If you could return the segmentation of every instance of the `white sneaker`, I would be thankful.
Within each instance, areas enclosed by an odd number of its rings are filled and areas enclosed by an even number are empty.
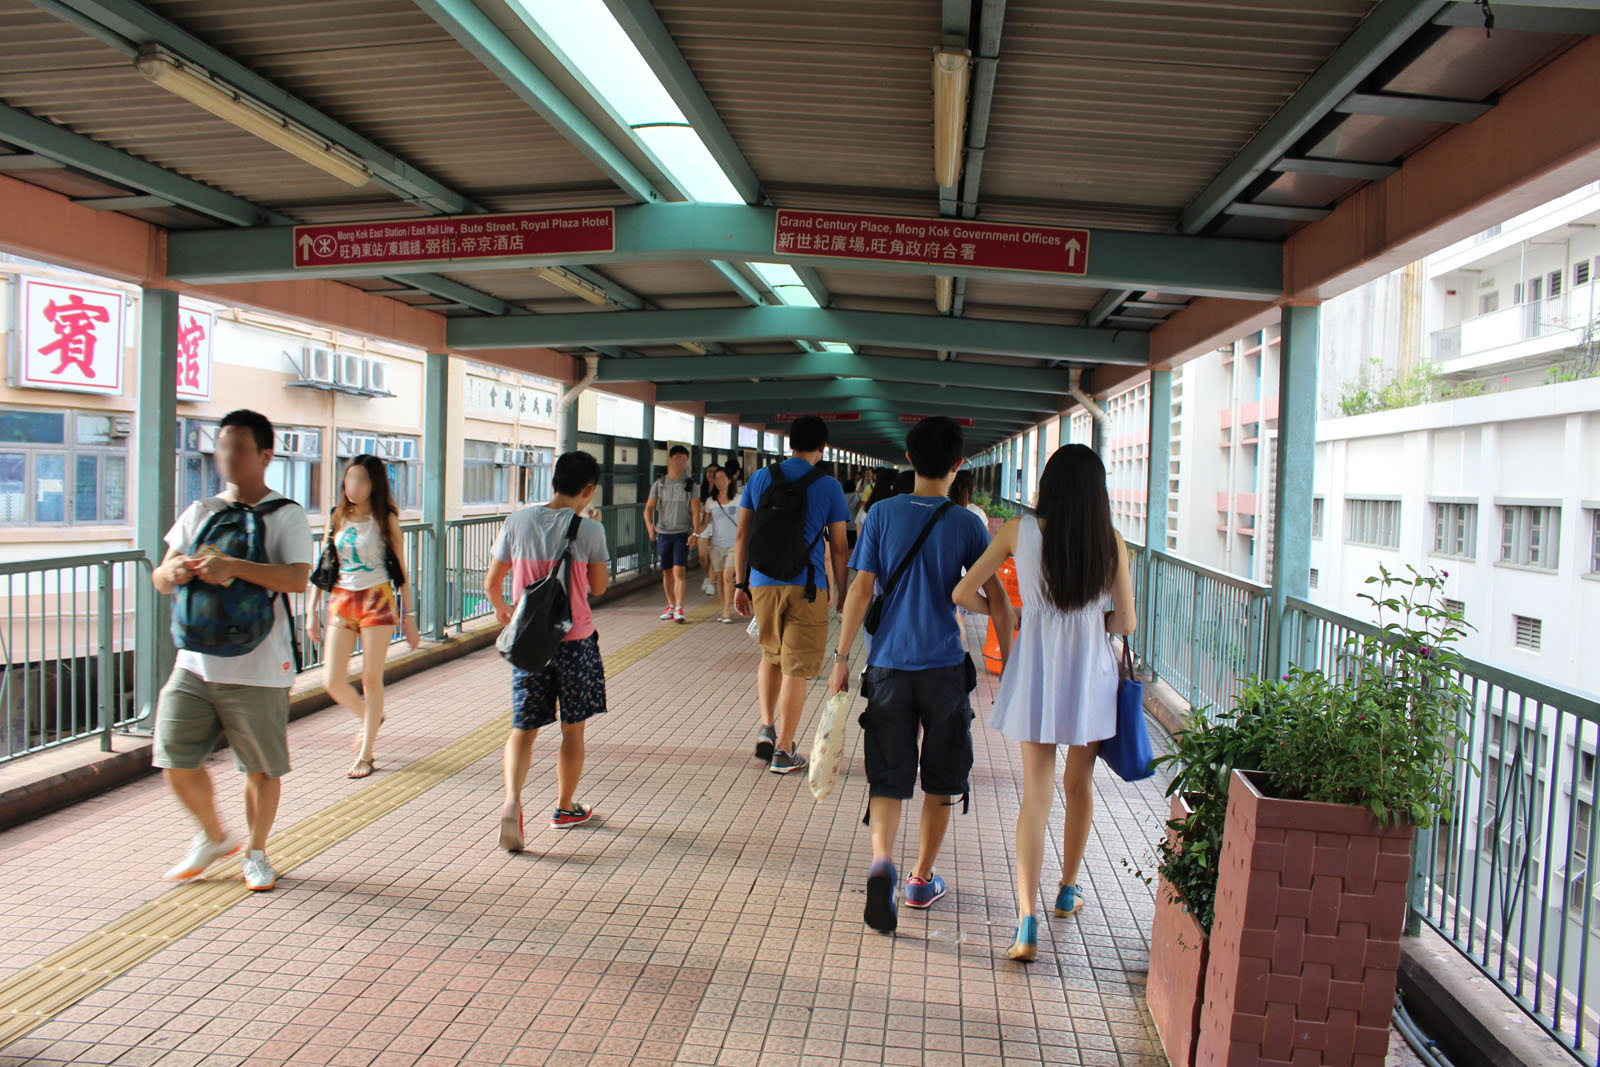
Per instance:
[[[238,853],[243,845],[238,837],[230,835],[217,842],[211,841],[203,829],[197,835],[183,861],[166,872],[163,878],[169,881],[186,881],[197,877],[213,864]]]
[[[669,604],[662,614],[658,617],[662,621],[673,621],[675,617],[674,614],[674,607]]]
[[[717,591],[717,587],[714,581],[710,579],[706,579],[702,585],[702,590],[705,595],[710,596],[716,595]]]
[[[685,614],[681,606],[677,606],[674,610],[673,615],[674,620],[678,623],[685,623],[686,619]]]
[[[245,884],[248,889],[254,891],[266,891],[274,888],[276,881],[276,873],[263,850],[251,850],[242,863]]]

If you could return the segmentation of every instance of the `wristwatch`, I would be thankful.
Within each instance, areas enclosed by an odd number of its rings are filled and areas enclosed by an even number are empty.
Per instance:
[[[734,588],[739,591],[749,593],[751,588],[749,582],[743,582],[741,583],[736,583]]]

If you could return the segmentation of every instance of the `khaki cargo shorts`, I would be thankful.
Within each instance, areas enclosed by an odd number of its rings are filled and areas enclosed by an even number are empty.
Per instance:
[[[189,671],[176,669],[160,694],[157,707],[152,762],[157,768],[198,769],[211,754],[221,736],[226,735],[239,771],[281,777],[291,770],[288,749],[289,688],[210,683]]]
[[[784,676],[802,678],[813,678],[821,674],[827,648],[829,628],[829,601],[826,587],[818,588],[814,601],[807,601],[804,586],[754,586],[751,591],[764,662],[779,666]]]

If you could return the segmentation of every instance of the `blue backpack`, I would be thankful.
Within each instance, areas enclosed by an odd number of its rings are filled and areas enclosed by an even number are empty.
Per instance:
[[[196,580],[177,588],[170,630],[177,648],[201,654],[222,657],[241,657],[256,648],[268,637],[275,622],[276,601],[282,594],[237,578],[224,586]],[[218,553],[256,563],[268,563],[266,515],[294,502],[281,497],[251,506],[235,502],[212,514],[201,527],[189,554],[193,555]],[[289,626],[296,673],[300,668],[300,652],[288,597],[283,595],[285,611],[289,613]]]

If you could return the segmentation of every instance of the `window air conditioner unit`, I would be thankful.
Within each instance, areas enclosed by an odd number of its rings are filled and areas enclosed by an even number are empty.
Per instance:
[[[111,435],[114,438],[126,438],[131,435],[132,419],[128,416],[118,416],[113,419]]]
[[[352,353],[337,353],[336,361],[337,373],[337,384],[347,389],[363,390],[366,386],[366,360],[361,355]]]
[[[209,424],[202,424],[199,428],[198,451],[207,454],[215,453],[218,426]]]
[[[311,383],[327,385],[334,382],[334,363],[335,353],[325,348],[308,346],[302,349],[301,370],[302,380]]]
[[[279,431],[277,435],[276,451],[279,456],[291,456],[297,454],[301,447],[300,434],[295,431]]]
[[[514,447],[501,445],[496,460],[497,465],[506,466],[516,465],[517,451]]]
[[[378,396],[389,396],[393,395],[387,384],[389,366],[386,361],[370,358],[367,362],[367,374],[366,387],[371,394]]]

